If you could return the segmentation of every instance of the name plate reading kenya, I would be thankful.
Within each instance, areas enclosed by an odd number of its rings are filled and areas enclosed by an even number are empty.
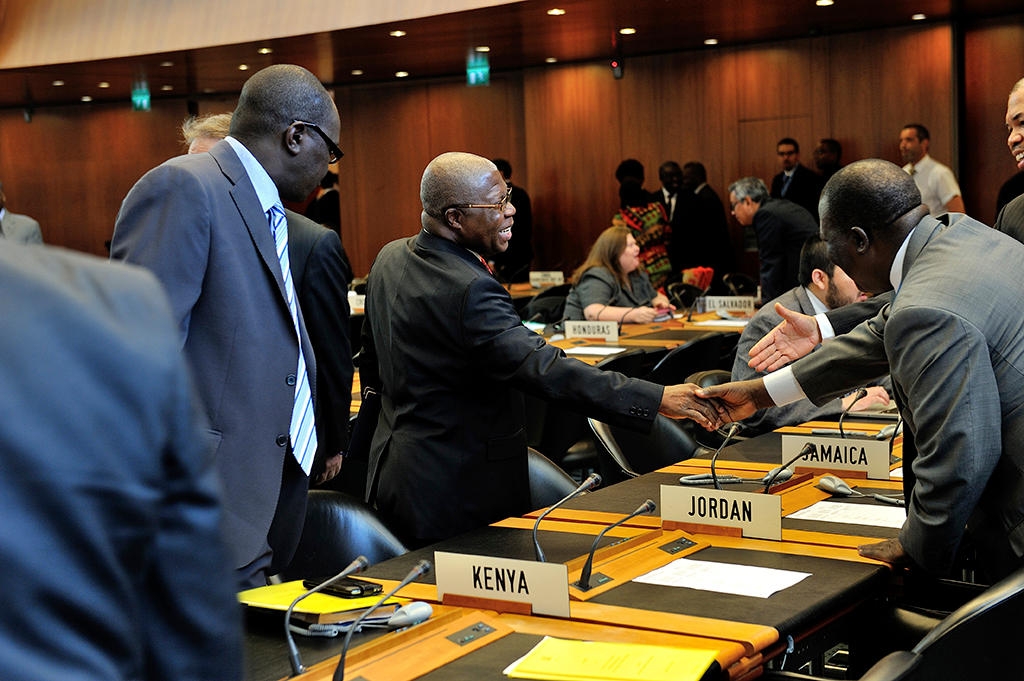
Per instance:
[[[560,271],[531,271],[529,274],[529,282],[532,288],[538,288],[546,286],[562,285],[564,282],[564,273]]]
[[[781,540],[781,497],[776,495],[667,485],[661,485],[661,516],[663,521],[737,528],[741,529],[744,537],[760,538],[774,540]]]
[[[566,339],[579,338],[601,339],[607,342],[616,342],[618,339],[618,326],[617,322],[611,321],[566,321],[564,324],[564,334]]]
[[[530,604],[534,614],[569,618],[568,570],[566,565],[561,563],[550,563],[435,551],[435,572],[438,598],[443,599],[446,594],[493,600],[510,601]]]
[[[732,311],[753,314],[755,310],[755,305],[756,299],[752,296],[704,296],[704,310],[709,311],[715,311],[720,310],[732,312]]]
[[[816,447],[815,452],[795,461],[792,467],[828,470],[858,471],[864,472],[869,479],[888,480],[890,467],[889,442],[884,440],[833,437],[796,434],[782,434],[782,460],[786,461],[797,455],[807,442],[813,443]]]

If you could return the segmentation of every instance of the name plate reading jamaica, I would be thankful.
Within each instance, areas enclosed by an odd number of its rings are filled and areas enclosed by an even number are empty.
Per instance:
[[[561,563],[549,563],[445,552],[435,552],[435,570],[438,598],[442,599],[447,594],[485,599],[529,603],[534,614],[569,618],[568,570],[566,565]]]
[[[532,288],[539,288],[545,286],[562,285],[564,282],[564,273],[560,271],[531,271],[529,274],[529,282]]]
[[[713,311],[718,310],[743,312],[753,314],[755,310],[755,305],[756,299],[752,296],[704,296],[704,309],[708,311]]]
[[[865,472],[869,479],[889,480],[890,463],[889,452],[889,442],[871,439],[845,438],[830,436],[810,436],[799,434],[782,434],[782,460],[786,461],[797,455],[807,442],[816,444],[816,452],[796,460],[792,467],[831,470],[858,471]]]
[[[566,321],[564,328],[565,337],[568,339],[575,338],[583,338],[602,339],[606,342],[616,342],[618,339],[618,324],[614,321]]]
[[[694,487],[663,485],[661,489],[661,515],[663,520],[685,523],[740,528],[744,536],[774,540],[781,540],[781,498],[777,495],[748,492],[729,491]]]

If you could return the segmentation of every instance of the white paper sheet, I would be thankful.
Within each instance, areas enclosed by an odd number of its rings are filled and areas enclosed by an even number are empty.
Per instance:
[[[718,320],[709,320],[692,322],[692,324],[699,326],[731,327],[741,328],[745,327],[749,320],[745,319],[733,320],[716,319]]]
[[[572,347],[564,349],[567,355],[609,356],[623,352],[627,349],[626,348],[609,346],[583,346],[579,347]]]
[[[789,518],[892,528],[901,528],[906,518],[906,509],[898,506],[847,503],[834,501],[821,501],[811,506],[786,516]]]
[[[673,586],[762,598],[768,598],[773,594],[796,584],[811,575],[809,573],[707,561],[701,561],[681,558],[639,577],[633,581],[644,583],[667,586]]]
[[[895,468],[890,471],[890,479],[903,479],[903,473],[902,466]]]

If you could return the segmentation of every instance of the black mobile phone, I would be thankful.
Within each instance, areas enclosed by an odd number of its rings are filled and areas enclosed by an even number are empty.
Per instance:
[[[380,584],[356,578],[346,577],[322,589],[321,593],[327,594],[343,598],[357,598],[371,596],[381,593],[383,589]],[[328,578],[316,580],[303,580],[303,585],[308,589],[313,588]]]

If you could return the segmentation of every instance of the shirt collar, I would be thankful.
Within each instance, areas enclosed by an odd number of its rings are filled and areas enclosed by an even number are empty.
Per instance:
[[[254,188],[263,212],[266,213],[273,206],[281,203],[279,192],[273,180],[259,162],[241,142],[228,135],[225,140],[233,149],[241,162]]]
[[[809,299],[815,315],[825,313],[829,311],[829,309],[812,291],[809,287],[803,287]]]
[[[790,177],[795,173],[796,169],[799,166],[794,166],[792,169],[787,171],[785,169],[783,172],[785,176]]]
[[[670,194],[666,187],[662,187],[662,192],[666,202],[670,200],[674,194]]]
[[[902,282],[903,274],[903,266],[911,237],[916,229],[916,226],[907,235],[905,239],[896,253],[890,271],[890,280],[894,291],[898,291]]]
[[[5,206],[4,208],[0,208],[0,221],[2,221],[5,216],[7,212]]]
[[[701,182],[693,191],[694,194],[698,194],[707,184],[706,182]]]

